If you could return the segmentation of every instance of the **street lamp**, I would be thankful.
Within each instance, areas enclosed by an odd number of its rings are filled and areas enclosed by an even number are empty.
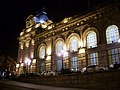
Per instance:
[[[27,67],[27,73],[29,73],[29,68],[31,61],[31,60],[27,58],[25,61],[25,63]]]
[[[60,53],[58,53],[59,58],[60,57],[62,57],[62,69],[60,70],[63,70],[64,69],[63,64],[63,58],[67,56],[68,56],[68,52],[67,52],[63,50],[62,49]]]
[[[18,75],[19,74],[19,70],[20,64],[16,64],[16,74]]]

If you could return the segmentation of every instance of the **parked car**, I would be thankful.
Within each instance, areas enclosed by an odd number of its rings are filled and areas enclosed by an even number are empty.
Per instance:
[[[58,72],[59,75],[64,74],[71,74],[75,73],[73,70],[69,69],[61,69],[59,73]]]
[[[119,69],[120,69],[120,63],[114,63],[116,64],[111,64],[109,68],[110,70]]]
[[[81,72],[83,73],[94,72],[101,72],[107,70],[107,68],[99,66],[100,65],[89,65],[91,66],[84,67]]]
[[[50,76],[55,75],[55,72],[50,70],[51,71],[43,71],[41,74],[41,76]]]

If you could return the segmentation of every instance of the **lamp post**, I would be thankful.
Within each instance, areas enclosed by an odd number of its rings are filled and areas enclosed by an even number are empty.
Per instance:
[[[64,69],[63,64],[63,58],[67,56],[68,56],[68,52],[67,52],[63,50],[62,49],[60,53],[58,53],[59,58],[61,55],[62,59],[62,66],[61,70],[63,70]]]
[[[25,61],[25,63],[27,67],[27,73],[29,73],[29,68],[31,61],[31,60],[27,58]]]

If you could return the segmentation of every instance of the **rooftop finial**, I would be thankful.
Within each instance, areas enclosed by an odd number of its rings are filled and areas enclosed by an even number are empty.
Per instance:
[[[45,7],[42,8],[42,13],[47,14],[45,11]]]

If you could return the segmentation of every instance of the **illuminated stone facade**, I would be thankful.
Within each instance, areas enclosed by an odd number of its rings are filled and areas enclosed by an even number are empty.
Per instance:
[[[90,65],[98,65],[102,66],[107,67],[111,64],[118,63],[120,62],[120,43],[118,42],[119,38],[120,28],[120,9],[119,11],[120,6],[119,3],[115,3],[104,7],[95,8],[97,9],[80,15],[76,15],[72,17],[69,17],[64,19],[60,22],[59,23],[55,23],[48,19],[47,15],[44,11],[39,15],[35,16],[31,15],[26,19],[26,28],[21,32],[19,37],[18,38],[19,42],[18,61],[17,67],[16,70],[18,74],[25,73],[34,73],[52,70],[57,72],[61,70],[62,68],[65,69],[71,69],[75,71],[79,71],[84,67]]]

